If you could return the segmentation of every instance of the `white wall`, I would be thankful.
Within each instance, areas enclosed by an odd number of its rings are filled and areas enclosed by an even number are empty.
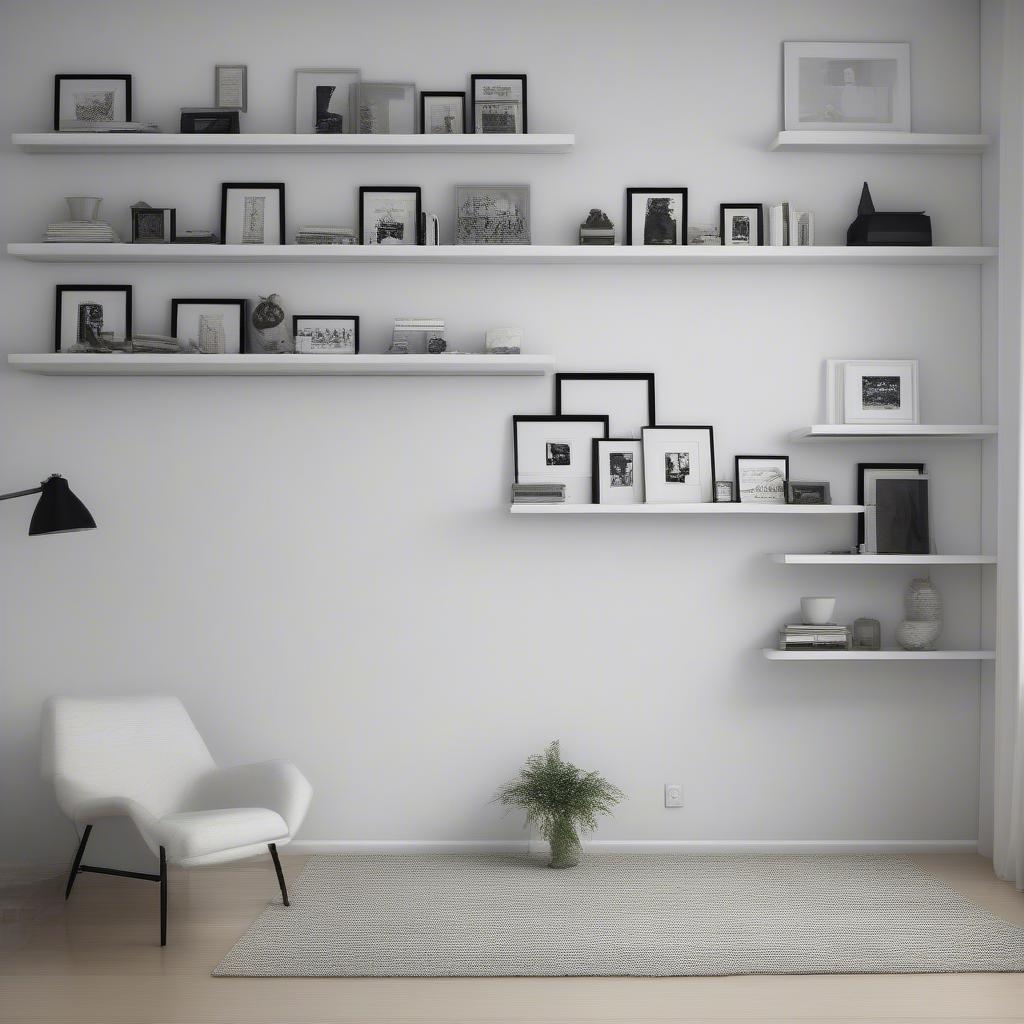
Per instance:
[[[786,568],[768,563],[767,552],[846,547],[854,526],[836,521],[510,519],[511,414],[552,412],[551,380],[49,379],[13,373],[1,371],[2,490],[24,487],[59,469],[93,510],[101,528],[90,534],[28,539],[28,502],[0,505],[4,553],[0,779],[7,816],[0,858],[62,856],[72,835],[37,774],[39,704],[50,693],[170,691],[182,695],[219,759],[294,758],[318,792],[302,836],[309,839],[520,838],[520,822],[487,803],[497,784],[550,738],[561,737],[567,756],[604,771],[630,798],[600,834],[603,839],[973,839],[978,822],[979,672],[973,664],[843,666],[767,664],[756,653],[806,593],[836,593],[842,617],[878,616],[891,639],[909,572]],[[980,170],[977,158],[769,154],[779,121],[782,39],[909,40],[916,130],[977,131],[979,125],[979,7],[954,0],[683,3],[484,2],[276,3],[7,0],[0,25],[0,134],[50,126],[53,73],[112,69],[134,74],[136,114],[173,127],[178,107],[210,102],[215,61],[249,63],[249,131],[291,130],[293,69],[302,66],[361,66],[365,78],[412,80],[425,89],[464,88],[470,71],[527,71],[531,129],[576,131],[576,153],[557,157],[331,156],[29,157],[0,142],[3,241],[36,239],[69,193],[104,196],[104,214],[125,234],[131,201],[177,206],[179,228],[215,225],[222,180],[285,180],[289,224],[353,221],[359,184],[418,183],[449,231],[455,182],[527,181],[532,185],[535,242],[569,242],[590,206],[604,207],[621,227],[627,185],[688,185],[692,223],[716,220],[718,202],[790,200],[817,213],[820,243],[841,243],[866,177],[880,208],[927,209],[940,245],[980,241]],[[923,421],[975,422],[980,414],[979,268],[159,267],[37,266],[4,258],[1,283],[6,351],[49,349],[56,283],[133,283],[138,329],[167,331],[171,296],[283,294],[292,312],[361,314],[365,350],[383,350],[394,315],[443,315],[459,348],[479,347],[486,326],[522,324],[531,350],[555,353],[561,370],[655,370],[661,421],[715,424],[718,463],[729,471],[734,453],[789,451],[795,478],[831,478],[836,502],[853,501],[856,461],[923,459],[932,473],[939,550],[972,551],[980,545],[980,454],[972,444],[787,446],[788,431],[821,418],[821,361],[828,356],[920,358]],[[947,643],[971,647],[979,641],[980,574],[961,568],[934,574],[947,603]],[[661,785],[682,780],[687,807],[662,809]]]

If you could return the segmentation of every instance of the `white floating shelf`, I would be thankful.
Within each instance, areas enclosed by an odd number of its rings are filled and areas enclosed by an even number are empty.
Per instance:
[[[479,134],[451,135],[327,135],[283,133],[265,134],[204,135],[160,133],[125,133],[23,132],[12,134],[12,144],[30,154],[148,154],[161,155],[203,153],[329,153],[358,154],[362,153],[465,154],[552,154],[571,152],[576,142],[572,133],[503,135]]]
[[[982,153],[991,143],[991,136],[981,134],[924,133],[883,131],[838,131],[832,130],[810,131],[780,131],[769,148],[774,152],[850,152],[865,153],[970,155]]]
[[[783,651],[773,648],[762,648],[762,655],[769,660],[792,661],[908,661],[921,660],[926,661],[947,660],[970,661],[985,661],[994,660],[996,652],[989,650],[954,650],[908,651],[895,649],[871,651],[860,650],[820,651]]]
[[[310,376],[326,375],[349,376],[539,376],[553,372],[555,362],[553,356],[467,354],[463,355],[387,355],[367,354],[331,356],[280,354],[207,355],[49,353],[45,354],[9,354],[8,362],[18,370],[47,375],[95,376]]]
[[[771,554],[771,560],[779,564],[794,565],[918,565],[926,566],[949,565],[994,565],[998,562],[996,556],[986,555],[949,555],[877,554],[787,554]]]
[[[765,505],[732,502],[728,503],[651,504],[623,505],[580,504],[514,504],[510,506],[510,513],[528,515],[760,515],[843,515],[864,513],[863,505]]]
[[[883,424],[815,424],[790,433],[790,440],[794,442],[817,440],[844,441],[842,440],[937,438],[951,439],[978,440],[996,436],[998,432],[997,425],[981,424],[960,425],[954,424],[921,424],[905,425]]]
[[[996,257],[998,249],[989,247],[858,247],[836,246],[794,247],[671,246],[489,245],[444,245],[438,246],[138,244],[126,243],[8,243],[7,255],[36,262],[87,263],[276,263],[533,264],[626,265],[899,265],[975,265]]]

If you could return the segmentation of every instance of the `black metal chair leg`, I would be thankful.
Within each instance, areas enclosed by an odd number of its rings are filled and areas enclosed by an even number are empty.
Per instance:
[[[166,946],[167,924],[167,869],[165,848],[161,845],[159,849],[160,872],[160,946]]]
[[[282,896],[283,904],[286,907],[290,906],[289,899],[284,876],[275,843],[268,844],[276,872]]]
[[[65,893],[65,900],[68,900],[78,874],[81,863],[88,840],[92,829],[92,825],[86,825],[76,852],[67,882]]]

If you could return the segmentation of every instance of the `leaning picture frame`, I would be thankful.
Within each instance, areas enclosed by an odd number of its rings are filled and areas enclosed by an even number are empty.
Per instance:
[[[736,455],[734,459],[736,488],[736,498],[738,502],[752,504],[786,504],[786,484],[789,478],[789,457],[785,455]]]
[[[527,76],[523,74],[478,74],[471,74],[471,91],[472,119],[469,130],[476,134],[524,134],[528,132],[527,111]]]
[[[466,92],[421,91],[419,107],[419,134],[440,135],[456,135],[466,133]]]
[[[651,373],[582,373],[560,372],[555,374],[555,414],[607,413],[609,417],[611,434],[617,438],[631,437],[640,439],[642,427],[656,425],[655,394],[655,375]]]
[[[423,244],[420,234],[422,207],[420,186],[360,186],[359,191],[359,243],[365,245],[414,245]]]
[[[242,354],[247,350],[246,327],[246,300],[242,298],[171,298],[171,336],[187,344],[188,350],[206,354]]]
[[[592,500],[594,504],[644,504],[643,445],[642,438],[619,438],[593,439]]]
[[[762,246],[764,242],[764,231],[763,208],[759,203],[746,204],[722,203],[719,209],[720,240],[722,246]]]
[[[284,245],[286,241],[285,196],[285,183],[221,183],[221,211],[220,226],[221,244]]]
[[[339,355],[357,355],[359,351],[359,316],[342,314],[322,315],[299,314],[292,317],[292,333],[295,345],[295,351],[300,354]]]
[[[625,245],[688,245],[688,189],[684,187],[631,187],[626,189],[626,222]]]
[[[301,68],[295,71],[295,134],[355,134],[355,90],[361,80],[361,72],[357,69]]]
[[[102,130],[104,125],[132,121],[132,74],[112,74],[54,74],[53,131],[78,130]]]
[[[659,425],[642,428],[645,502],[653,504],[714,503],[716,493],[715,477],[714,432],[711,425]]]
[[[124,348],[128,339],[132,338],[132,310],[133,290],[131,285],[76,285],[56,285],[56,305],[54,343],[54,352],[106,352]]]
[[[531,189],[529,185],[455,185],[455,245],[531,245]]]
[[[593,451],[592,441],[608,437],[608,417],[603,415],[514,415],[513,420],[513,463],[516,483],[562,483],[566,489],[565,503],[588,504],[592,502]]]

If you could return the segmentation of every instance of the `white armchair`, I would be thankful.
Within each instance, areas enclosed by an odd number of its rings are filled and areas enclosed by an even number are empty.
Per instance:
[[[293,764],[282,761],[218,768],[181,702],[172,696],[96,698],[54,698],[46,703],[43,754],[44,773],[54,781],[59,805],[82,832],[66,886],[65,899],[69,897],[78,873],[91,872],[146,879],[160,883],[160,945],[166,945],[167,864],[189,867],[220,863],[248,857],[269,846],[285,906],[290,905],[277,847],[290,841],[303,821],[313,793],[310,784]],[[111,816],[130,816],[147,845],[159,857],[159,873],[149,874],[81,864],[94,821]]]

